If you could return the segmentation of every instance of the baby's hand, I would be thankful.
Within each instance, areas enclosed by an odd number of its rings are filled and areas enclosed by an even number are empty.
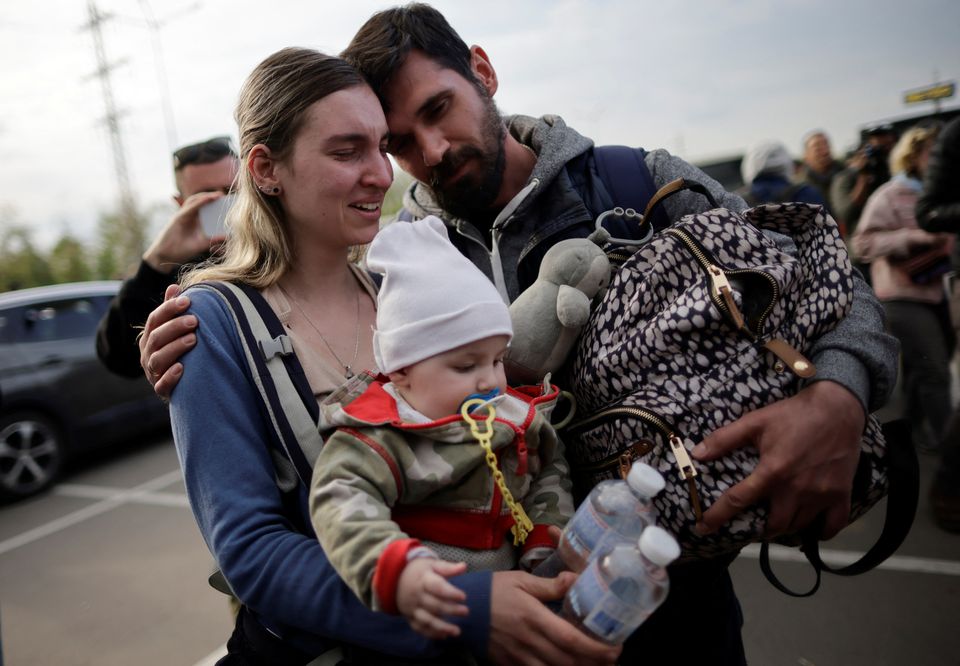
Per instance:
[[[452,563],[437,559],[420,557],[408,562],[399,578],[397,592],[397,605],[399,610],[407,619],[414,630],[432,639],[441,639],[460,635],[459,627],[443,620],[443,616],[467,616],[468,608],[462,603],[466,597],[465,593],[448,582],[447,578],[464,573],[466,569],[466,563]]]

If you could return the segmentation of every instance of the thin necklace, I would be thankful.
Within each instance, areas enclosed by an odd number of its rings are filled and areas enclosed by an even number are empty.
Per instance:
[[[295,299],[280,286],[278,285],[280,290],[297,308],[303,317],[307,322],[316,332],[331,354],[344,369],[345,378],[350,379],[354,374],[351,367],[357,362],[359,347],[360,319],[360,306],[361,298],[359,289],[357,290],[356,307],[355,342],[355,347],[353,357],[349,364],[343,362],[322,333],[307,315],[299,302]]]

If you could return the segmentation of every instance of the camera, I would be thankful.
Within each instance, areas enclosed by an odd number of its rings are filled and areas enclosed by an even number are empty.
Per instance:
[[[867,170],[874,171],[882,164],[882,160],[879,149],[869,143],[864,146],[864,153],[866,160],[866,166]]]
[[[862,153],[865,159],[861,172],[874,177],[879,181],[884,181],[888,178],[887,156],[885,152],[877,146],[867,142],[862,148]]]

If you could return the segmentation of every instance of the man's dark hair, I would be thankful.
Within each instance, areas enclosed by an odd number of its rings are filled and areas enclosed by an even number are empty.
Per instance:
[[[363,24],[341,56],[359,69],[386,108],[384,90],[397,70],[403,65],[411,50],[416,49],[445,67],[453,70],[471,82],[476,82],[471,67],[471,55],[468,47],[439,11],[424,3],[411,3],[401,7],[396,7],[376,13]]]

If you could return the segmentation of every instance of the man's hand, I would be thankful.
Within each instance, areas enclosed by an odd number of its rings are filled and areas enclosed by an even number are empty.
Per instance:
[[[161,273],[169,273],[184,263],[211,249],[214,245],[223,241],[224,237],[209,238],[203,231],[199,219],[199,208],[224,196],[222,192],[199,192],[187,198],[177,212],[144,254],[142,259],[155,270]]]
[[[195,315],[181,316],[189,306],[189,297],[179,295],[179,286],[175,284],[167,287],[165,294],[165,301],[149,315],[143,332],[138,341],[141,366],[158,396],[167,400],[182,374],[184,366],[177,360],[197,343],[194,331],[199,323]]]
[[[568,571],[553,579],[539,578],[520,571],[494,572],[491,599],[491,626],[489,644],[489,657],[494,664],[518,664],[526,666],[574,666],[598,664],[615,664],[621,648],[607,645],[589,637],[545,607],[543,601],[560,601],[577,576]]]
[[[858,172],[862,172],[866,169],[868,162],[868,158],[865,150],[861,148],[851,157],[848,163],[849,167]]]
[[[397,608],[406,618],[413,629],[431,639],[437,640],[460,635],[460,628],[442,618],[453,616],[467,616],[468,607],[462,603],[466,597],[464,592],[447,581],[449,577],[459,575],[466,571],[466,563],[454,563],[432,558],[420,557],[408,562],[400,575],[397,586]]]
[[[822,539],[832,538],[848,524],[853,480],[859,457],[860,443],[866,420],[864,410],[855,396],[839,384],[829,381],[821,381],[808,386],[796,395],[745,415],[735,422],[717,430],[693,449],[694,458],[704,461],[719,458],[738,448],[749,445],[755,447],[759,453],[759,464],[748,477],[725,492],[704,515],[698,529],[708,533],[714,531],[745,509],[763,500],[769,500],[769,514],[766,531],[767,537],[794,533],[813,522],[821,513],[826,513]]]
[[[856,172],[856,178],[849,195],[851,201],[861,208],[864,204],[872,191],[876,176],[868,170],[868,158],[865,149],[860,149],[850,161],[851,166]]]

